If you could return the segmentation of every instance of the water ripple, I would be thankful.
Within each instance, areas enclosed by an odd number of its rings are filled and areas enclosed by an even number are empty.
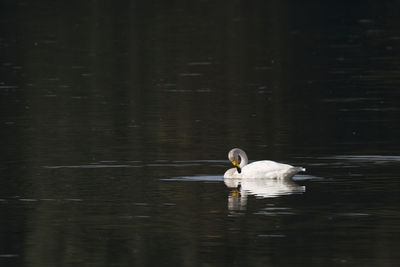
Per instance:
[[[400,156],[396,156],[376,155],[338,155],[336,156],[326,157],[322,157],[322,159],[323,159],[346,160],[360,162],[385,163],[390,162],[399,162],[400,160]]]
[[[161,179],[163,181],[193,181],[212,182],[220,182],[224,181],[224,179],[222,175],[199,175],[197,176],[190,176],[176,177]]]
[[[71,169],[87,169],[106,168],[131,168],[140,167],[142,166],[128,165],[113,165],[95,164],[88,164],[84,165],[69,165],[43,166],[43,168],[50,169],[64,169],[62,168]]]

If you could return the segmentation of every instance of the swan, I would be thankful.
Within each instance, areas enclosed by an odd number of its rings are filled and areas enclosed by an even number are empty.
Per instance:
[[[224,175],[224,178],[276,178],[281,179],[286,178],[290,178],[297,173],[305,170],[305,168],[300,167],[296,167],[289,165],[267,160],[258,161],[248,164],[248,159],[246,153],[242,149],[234,148],[229,151],[228,156],[229,159],[235,167],[227,170]]]

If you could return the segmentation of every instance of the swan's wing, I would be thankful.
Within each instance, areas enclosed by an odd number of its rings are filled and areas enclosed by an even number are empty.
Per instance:
[[[254,178],[263,178],[267,177],[274,178],[279,178],[283,177],[287,175],[293,175],[302,169],[293,166],[272,161],[265,160],[263,161],[257,161],[249,164],[242,168],[242,173],[243,177]]]

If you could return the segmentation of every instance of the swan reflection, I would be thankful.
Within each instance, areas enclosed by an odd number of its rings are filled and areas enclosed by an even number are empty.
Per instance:
[[[301,186],[292,180],[291,177],[281,179],[261,178],[245,179],[247,178],[224,178],[224,182],[227,187],[231,189],[228,199],[228,206],[229,210],[245,210],[247,202],[247,196],[252,195],[258,198],[269,198],[278,197],[283,195],[298,194],[304,193],[306,189],[305,186]]]

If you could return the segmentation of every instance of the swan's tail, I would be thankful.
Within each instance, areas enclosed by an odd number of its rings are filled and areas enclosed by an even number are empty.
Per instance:
[[[302,167],[292,167],[286,171],[281,177],[282,178],[291,178],[298,173],[301,172],[305,171],[306,169]]]
[[[293,173],[304,172],[306,171],[306,169],[302,167],[295,167],[291,170],[293,170]]]

